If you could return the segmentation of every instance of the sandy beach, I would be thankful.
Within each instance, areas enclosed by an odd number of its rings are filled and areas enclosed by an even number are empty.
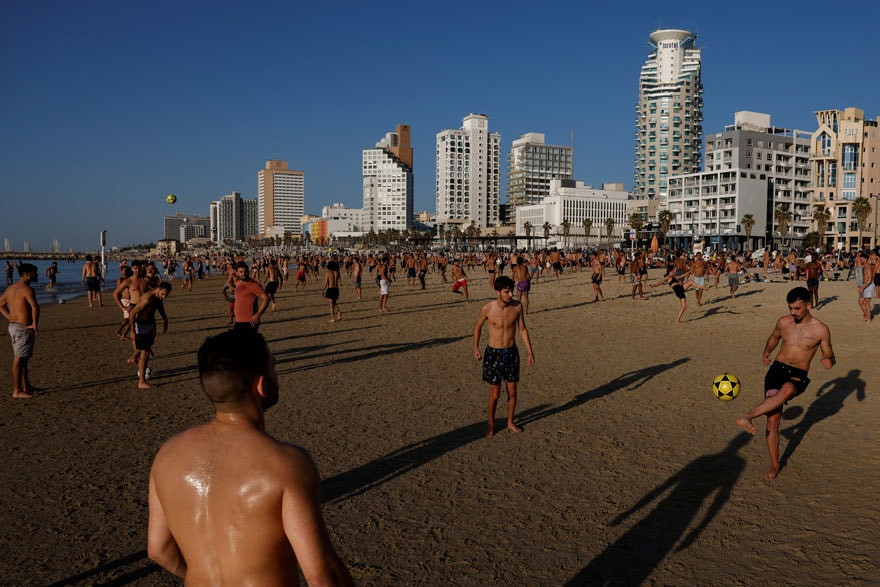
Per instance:
[[[485,440],[487,387],[472,353],[472,331],[481,304],[494,296],[484,272],[473,272],[469,305],[431,273],[427,291],[407,287],[404,275],[393,285],[387,314],[378,314],[377,290],[365,278],[364,299],[358,303],[344,274],[340,322],[331,325],[319,282],[309,281],[307,292],[294,294],[291,282],[280,291],[278,311],[266,313],[261,330],[275,355],[281,384],[281,402],[267,414],[267,430],[280,439],[307,447],[321,470],[324,514],[337,550],[359,585],[640,585],[868,585],[880,583],[880,343],[880,318],[865,324],[857,307],[855,281],[821,283],[818,317],[830,326],[838,364],[828,372],[814,358],[809,388],[784,410],[781,475],[774,483],[762,480],[768,465],[761,418],[754,438],[741,431],[733,421],[763,398],[762,349],[776,319],[786,313],[787,282],[745,284],[731,300],[725,287],[710,289],[699,308],[691,291],[681,326],[673,323],[679,302],[667,286],[647,290],[648,301],[630,300],[630,286],[608,271],[603,289],[609,301],[593,304],[588,271],[534,284],[527,321],[538,363],[522,370],[517,411],[523,434],[504,432]],[[192,293],[181,292],[179,279],[166,303],[171,328],[156,340],[153,391],[138,391],[135,367],[124,364],[130,348],[112,333],[122,316],[114,305],[89,310],[85,298],[44,307],[30,379],[46,393],[32,400],[11,399],[11,347],[4,326],[0,344],[0,377],[5,387],[0,428],[3,498],[0,582],[11,585],[179,584],[176,579],[146,559],[147,477],[154,453],[169,436],[212,417],[211,407],[198,386],[195,352],[206,336],[227,329],[220,277],[197,281]],[[711,379],[722,371],[737,374],[744,386],[738,399],[725,403],[712,397]]]

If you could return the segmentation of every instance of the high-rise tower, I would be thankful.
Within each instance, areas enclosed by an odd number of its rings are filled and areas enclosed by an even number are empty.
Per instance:
[[[666,197],[668,176],[699,172],[702,128],[701,50],[695,46],[696,34],[683,30],[668,29],[654,31],[648,39],[652,50],[641,70],[637,111],[635,181],[636,197],[649,198]]]
[[[265,236],[272,232],[280,232],[283,228],[283,233],[299,236],[301,231],[301,218],[304,213],[304,172],[300,171],[288,170],[288,162],[280,160],[271,160],[266,162],[266,167],[258,172],[258,196],[257,200],[258,214],[258,226],[259,234]]]
[[[545,136],[541,133],[528,133],[513,141],[508,161],[507,199],[509,204],[513,209],[511,216],[515,218],[515,209],[521,206],[539,203],[550,194],[551,179],[573,179],[572,146],[545,145]]]
[[[389,133],[371,149],[363,149],[363,208],[366,225],[361,228],[366,232],[373,230],[377,232],[392,229],[403,231],[412,227],[414,185],[413,180],[413,151],[410,141],[410,125],[397,125],[394,133]]]
[[[444,130],[437,134],[436,167],[436,208],[438,225],[470,221],[480,228],[497,225],[499,221],[500,177],[500,133],[488,133],[488,116],[481,114],[471,114],[464,118],[462,128],[458,130]]]

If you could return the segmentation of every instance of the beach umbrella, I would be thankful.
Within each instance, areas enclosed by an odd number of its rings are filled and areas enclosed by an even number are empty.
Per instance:
[[[653,254],[656,254],[659,249],[659,244],[658,239],[656,233],[652,236],[652,240],[650,246],[651,250]]]

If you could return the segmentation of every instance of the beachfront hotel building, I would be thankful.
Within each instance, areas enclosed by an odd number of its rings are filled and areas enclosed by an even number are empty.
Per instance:
[[[472,114],[463,119],[462,129],[440,131],[436,136],[436,199],[437,225],[445,228],[468,225],[472,222],[479,228],[494,226],[499,224],[501,145],[500,133],[489,133],[489,120],[487,114]]]
[[[639,100],[636,108],[635,193],[637,198],[655,198],[666,196],[669,176],[699,172],[702,122],[701,50],[695,46],[697,35],[686,30],[668,29],[654,31],[649,37],[650,53],[641,70],[639,85]]]
[[[550,192],[550,181],[556,179],[572,179],[573,169],[573,146],[545,145],[545,135],[541,133],[526,133],[513,142],[508,156],[507,199],[509,208],[507,216],[510,222],[515,223],[516,209],[521,206],[540,203]]]
[[[555,179],[550,181],[549,194],[538,204],[520,206],[517,212],[515,234],[519,236],[526,236],[525,223],[531,224],[531,236],[542,238],[544,234],[544,224],[548,223],[552,240],[563,241],[563,223],[567,220],[569,224],[569,239],[564,244],[570,247],[588,245],[611,247],[620,242],[627,228],[627,202],[631,194],[624,190],[622,183],[605,183],[600,190],[587,185],[582,182],[569,179]],[[606,221],[610,218],[614,221],[611,238],[607,236]],[[584,220],[591,221],[590,235],[586,234],[584,228]]]
[[[363,215],[365,222],[362,230],[379,232],[393,229],[400,231],[408,230],[412,227],[414,190],[413,173],[413,152],[410,139],[410,125],[396,125],[395,131],[388,134],[371,149],[364,149],[362,160],[363,186]]]
[[[722,248],[755,250],[762,247],[800,246],[811,225],[810,132],[772,126],[770,114],[741,111],[734,114],[734,124],[726,126],[724,132],[706,135],[704,144],[705,160],[703,172],[670,177],[666,202],[668,211],[673,212],[674,220],[667,235],[672,244],[686,248],[701,242],[706,249],[716,250]],[[783,235],[774,210],[784,206],[791,212],[791,219]],[[740,221],[748,213],[755,221],[749,236]],[[756,181],[763,185],[762,197],[755,198]]]
[[[863,110],[856,108],[847,108],[843,110],[825,110],[816,112],[818,127],[811,137],[813,207],[823,206],[832,213],[825,227],[822,246],[828,250],[847,249],[877,245],[877,213],[880,202],[880,137],[878,133],[879,116],[874,120],[867,120]],[[859,243],[859,224],[853,212],[853,202],[859,198],[864,198],[870,203],[872,210],[862,231],[862,241]]]
[[[258,171],[258,192],[257,203],[259,235],[268,237],[281,234],[297,236],[301,234],[301,218],[304,213],[305,192],[304,187],[304,171],[289,170],[287,161],[279,160],[271,160],[266,162],[265,168]]]
[[[189,215],[183,212],[178,212],[174,215],[164,217],[164,227],[163,240],[180,240],[181,234],[181,226],[185,224],[191,227],[202,226],[202,234],[194,234],[194,236],[207,236],[210,232],[210,217],[194,215]],[[200,229],[192,228],[188,234],[198,233]],[[181,242],[186,242],[182,239]]]
[[[210,204],[210,238],[219,245],[243,242],[258,235],[257,199],[244,199],[237,190]]]

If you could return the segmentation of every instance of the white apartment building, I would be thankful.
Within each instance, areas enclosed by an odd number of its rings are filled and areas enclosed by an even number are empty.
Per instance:
[[[545,135],[541,133],[526,133],[512,143],[512,147],[508,157],[507,200],[511,209],[509,215],[515,220],[516,207],[540,203],[550,192],[550,181],[556,179],[572,179],[573,169],[573,146],[545,145]]]
[[[653,198],[666,196],[669,176],[699,171],[702,112],[701,50],[695,46],[696,34],[683,30],[655,30],[648,39],[652,50],[641,70],[639,85],[639,101],[637,107],[636,133],[635,192],[637,198]]]
[[[497,133],[489,133],[488,115],[472,113],[463,119],[462,129],[456,130],[445,130],[436,134],[436,205],[438,226],[466,225],[473,221],[478,228],[496,226],[499,222],[500,184],[500,154],[501,136]]]
[[[347,236],[359,236],[370,231],[364,228],[368,225],[368,217],[366,213],[363,209],[358,209],[346,208],[342,203],[335,203],[331,205],[322,207],[322,211],[321,218],[327,221],[330,232],[334,234],[343,233]]]
[[[550,194],[539,204],[528,205],[518,208],[515,233],[519,236],[526,236],[525,223],[530,223],[532,227],[531,236],[544,237],[543,225],[548,222],[553,240],[561,240],[563,233],[563,223],[566,219],[569,223],[569,247],[575,242],[572,236],[579,236],[581,244],[611,246],[615,243],[619,243],[627,228],[627,201],[631,194],[623,189],[623,185],[619,183],[604,184],[601,189],[593,188],[578,180],[556,180],[550,181]],[[611,239],[607,236],[606,222],[610,217],[614,222]],[[584,222],[588,218],[592,223],[589,238],[585,239]]]
[[[218,244],[222,244],[227,241],[237,243],[258,236],[257,211],[257,199],[243,199],[239,191],[235,191],[230,194],[223,196],[220,200],[210,203],[210,238]]]
[[[371,149],[364,149],[362,153],[364,232],[374,231],[378,232],[393,229],[401,231],[408,230],[412,225],[414,188],[413,175],[413,152],[410,142],[410,125],[397,125],[395,132],[389,133]]]
[[[811,223],[810,133],[772,126],[770,114],[741,111],[735,113],[735,124],[726,126],[724,132],[705,135],[705,171],[724,171],[735,170],[745,172],[748,178],[766,181],[766,196],[763,202],[765,223],[754,225],[752,232],[754,242],[760,247],[774,242],[780,247],[784,238],[786,245],[800,246],[804,236],[810,231]],[[774,209],[785,205],[791,212],[791,219],[784,235],[780,232]],[[757,210],[749,209],[745,211],[757,218]],[[744,231],[739,231],[738,235],[744,238]]]
[[[304,187],[304,171],[288,170],[288,162],[280,160],[271,160],[266,162],[266,167],[258,172],[258,194],[257,201],[259,234],[268,237],[270,232],[276,235],[282,228],[285,234],[299,235],[301,231],[300,219],[304,213],[305,192]]]
[[[765,245],[764,227],[768,225],[767,191],[768,185],[766,176],[760,177],[756,170],[730,169],[722,171],[708,171],[669,178],[669,194],[666,199],[667,208],[673,215],[673,221],[666,236],[670,246],[679,247],[689,250],[697,243],[702,243],[702,250],[720,250],[724,247],[731,250],[749,249],[753,251]],[[740,221],[747,214],[752,214],[755,221],[750,243],[745,243],[746,235]]]

